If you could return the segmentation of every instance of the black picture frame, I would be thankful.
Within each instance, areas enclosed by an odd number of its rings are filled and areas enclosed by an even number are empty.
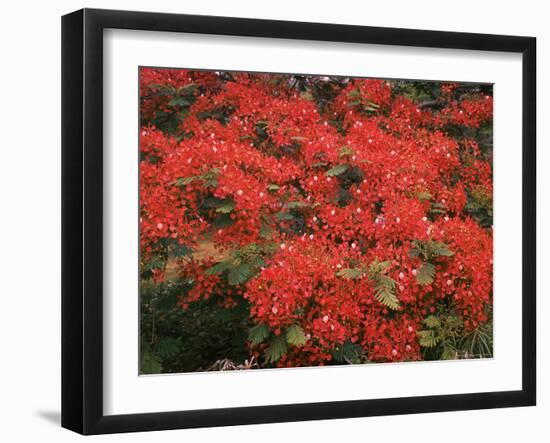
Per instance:
[[[236,18],[85,9],[63,16],[62,21],[62,426],[82,434],[95,434],[340,418],[525,406],[536,405],[536,38],[525,37],[293,22]],[[460,394],[314,403],[118,415],[104,415],[103,408],[102,268],[103,264],[103,147],[103,30],[108,28],[310,40],[506,52],[522,54],[523,75],[522,132],[523,183],[522,280],[522,390]]]

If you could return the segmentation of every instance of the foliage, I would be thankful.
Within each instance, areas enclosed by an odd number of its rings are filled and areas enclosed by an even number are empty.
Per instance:
[[[438,359],[445,360],[461,358],[491,358],[493,354],[492,331],[492,320],[479,324],[473,330],[465,330],[463,320],[457,315],[456,310],[440,305],[436,314],[432,314],[426,317],[423,321],[424,329],[417,331],[419,343],[427,352],[432,359]]]
[[[241,362],[250,357],[246,345],[248,323],[244,320],[248,315],[245,303],[231,308],[224,308],[216,299],[201,300],[191,304],[186,310],[177,304],[182,286],[165,284],[159,286],[146,283],[141,286],[141,321],[140,325],[141,337],[141,355],[140,374],[173,373],[208,369],[217,360],[225,357]]]
[[[286,353],[288,348],[287,343],[284,337],[280,336],[275,336],[271,341],[268,348],[266,350],[265,359],[266,363],[275,363],[280,360],[282,356]]]
[[[196,71],[173,69],[140,68],[140,324],[141,374],[273,367],[486,357],[492,356],[492,86],[483,85],[320,76]]]

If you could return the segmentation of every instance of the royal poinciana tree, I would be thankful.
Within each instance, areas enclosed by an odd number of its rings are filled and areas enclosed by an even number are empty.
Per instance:
[[[170,321],[170,315],[158,315],[158,296],[169,287],[173,296],[171,308],[186,313],[194,312],[196,326],[209,308],[239,313],[230,320],[247,334],[236,337],[245,355],[261,367],[462,358],[492,355],[492,90],[491,86],[309,76],[215,72],[142,68],[140,74],[141,122],[140,145],[140,230],[142,302],[142,349],[142,371],[161,372],[165,357],[164,370],[178,371],[177,354],[185,351],[186,343],[173,327],[168,338],[162,336],[162,321]],[[218,332],[214,324],[202,330],[204,347]],[[205,369],[205,363],[188,364],[186,370]],[[228,357],[220,347],[215,359]]]

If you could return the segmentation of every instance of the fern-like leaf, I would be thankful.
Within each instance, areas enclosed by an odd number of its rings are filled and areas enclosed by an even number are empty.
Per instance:
[[[364,270],[360,268],[343,268],[336,273],[337,276],[347,279],[353,279],[361,277],[365,274]]]
[[[243,263],[235,267],[231,268],[228,274],[228,283],[233,286],[236,286],[246,282],[254,275],[254,272],[250,265],[246,263]]]
[[[375,292],[375,299],[385,306],[390,309],[395,310],[399,309],[399,300],[395,293],[395,281],[389,277],[382,275],[376,279]]]
[[[431,263],[425,261],[417,271],[416,278],[417,282],[422,285],[428,285],[433,283],[435,275],[435,266]]]
[[[288,329],[286,333],[286,339],[289,344],[296,346],[300,346],[304,345],[307,341],[307,339],[302,328],[298,325],[291,325]]]
[[[369,268],[369,270],[371,274],[379,274],[389,269],[391,265],[391,261],[386,261],[380,262],[377,257],[370,263]]]
[[[226,201],[222,204],[216,208],[216,212],[226,214],[232,212],[235,207],[235,203],[233,201],[229,200],[227,201]]]
[[[263,342],[268,337],[270,333],[268,327],[264,324],[258,324],[250,329],[249,332],[248,339],[253,345],[257,345]]]
[[[454,255],[454,252],[450,250],[448,245],[442,242],[440,242],[432,241],[430,245],[432,254],[434,256],[445,256],[449,257]]]
[[[435,347],[438,343],[438,339],[435,334],[433,330],[419,330],[418,332],[417,330],[417,335],[419,342],[420,346],[424,347],[431,348]]]
[[[191,183],[195,180],[201,177],[197,176],[189,176],[191,177],[186,177],[180,178],[174,181],[172,184],[178,186],[184,186]]]
[[[277,218],[280,220],[293,220],[296,218],[292,213],[280,211],[281,212],[276,213]]]
[[[432,197],[432,195],[428,192],[418,192],[417,195],[418,199],[422,201],[430,200]]]
[[[290,209],[291,209],[299,208],[304,207],[308,205],[304,202],[298,201],[294,201],[292,202],[288,202],[286,206]]]
[[[350,341],[346,341],[346,342],[336,348],[332,353],[335,360],[340,363],[356,364],[361,363],[362,348],[359,344],[355,343],[351,343]]]
[[[437,328],[441,326],[441,321],[438,317],[434,315],[431,315],[427,317],[423,321],[427,328]]]
[[[281,357],[286,353],[288,349],[287,343],[285,337],[281,335],[282,336],[276,336],[271,340],[270,345],[265,352],[265,359],[266,363],[275,363],[280,360]]]
[[[354,149],[348,146],[344,146],[340,149],[339,153],[339,157],[341,158],[346,156],[350,156],[354,154]]]
[[[441,359],[444,360],[452,360],[457,359],[457,351],[451,347],[447,346],[445,346],[443,351],[441,355]]]
[[[348,170],[348,165],[342,164],[333,167],[327,171],[326,170],[325,175],[330,177],[335,176],[341,175],[343,173]]]
[[[212,275],[219,274],[231,268],[232,264],[228,261],[221,261],[209,268],[205,271],[205,275]]]
[[[460,347],[468,352],[472,356],[483,358],[493,358],[493,335],[492,322],[487,322],[489,323],[479,325],[478,327],[464,337]]]

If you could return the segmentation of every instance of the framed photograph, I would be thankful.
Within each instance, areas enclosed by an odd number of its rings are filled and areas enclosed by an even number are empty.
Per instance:
[[[83,434],[93,434],[536,405],[536,265],[535,38],[233,18],[84,9],[62,17],[62,198],[62,426]]]

